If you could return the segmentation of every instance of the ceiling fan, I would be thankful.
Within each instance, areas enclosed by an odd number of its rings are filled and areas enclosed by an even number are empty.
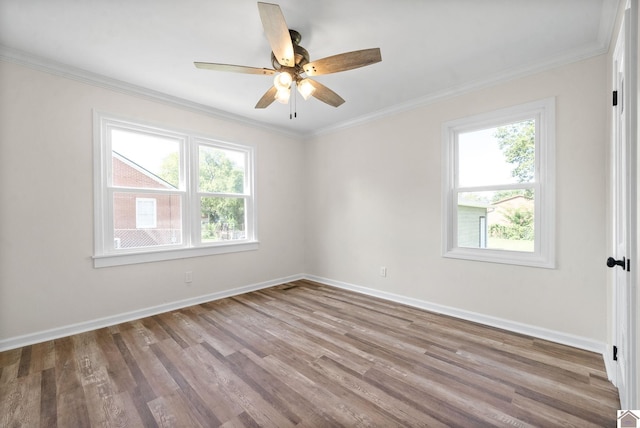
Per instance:
[[[271,56],[272,68],[260,68],[226,64],[201,62],[193,62],[197,68],[240,73],[266,75],[275,75],[274,84],[260,99],[255,106],[256,109],[267,108],[275,99],[284,104],[288,103],[291,93],[291,86],[295,85],[298,91],[306,101],[311,96],[333,107],[338,107],[346,101],[327,87],[309,77],[345,71],[373,64],[381,61],[381,53],[379,48],[366,49],[344,53],[324,58],[311,62],[308,51],[299,44],[301,37],[300,33],[294,30],[288,29],[284,16],[279,5],[270,3],[258,2],[258,9],[265,33],[272,50]]]

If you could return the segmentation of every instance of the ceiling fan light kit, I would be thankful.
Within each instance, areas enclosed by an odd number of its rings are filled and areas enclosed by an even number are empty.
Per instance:
[[[379,48],[375,48],[343,53],[311,62],[308,51],[299,44],[302,38],[299,32],[289,29],[287,25],[280,7],[276,4],[258,2],[258,9],[266,37],[272,50],[271,59],[273,69],[204,62],[193,62],[197,68],[219,71],[265,75],[275,75],[274,84],[261,98],[256,105],[256,109],[266,108],[275,100],[284,104],[288,104],[291,94],[291,85],[295,83],[297,89],[301,96],[306,100],[312,96],[321,101],[334,107],[338,107],[345,102],[337,93],[309,77],[349,70],[370,65],[381,61],[381,53]]]
[[[274,79],[274,85],[278,90],[283,89],[289,89],[293,81],[293,80],[292,76],[288,73],[286,72],[277,73]]]
[[[289,88],[280,88],[282,89],[277,89],[276,93],[274,97],[275,100],[283,104],[287,104],[290,98],[290,92]]]
[[[298,91],[304,99],[304,100],[308,100],[313,94],[315,91],[315,89],[312,84],[308,78],[305,78],[297,82],[297,87]]]

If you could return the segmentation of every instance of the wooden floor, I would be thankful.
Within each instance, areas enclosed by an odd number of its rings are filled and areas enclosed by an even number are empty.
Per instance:
[[[438,315],[393,303],[305,281],[299,281],[69,337],[0,353],[0,427],[210,427],[280,427],[396,426],[459,427],[500,426],[517,427],[538,426],[615,427],[618,393],[607,380],[601,355]]]

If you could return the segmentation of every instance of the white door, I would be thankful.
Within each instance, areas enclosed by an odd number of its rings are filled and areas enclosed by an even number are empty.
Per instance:
[[[631,36],[633,32],[632,14],[638,11],[627,9],[614,54],[613,61],[614,95],[613,134],[612,168],[613,238],[613,253],[607,261],[607,265],[616,271],[613,276],[613,319],[616,361],[616,370],[614,382],[619,389],[622,409],[631,409],[635,404],[635,356],[632,318],[634,303],[634,279],[636,275],[631,273],[631,268],[636,269],[631,263],[635,258],[636,168],[636,101],[635,56],[630,49],[638,45]]]

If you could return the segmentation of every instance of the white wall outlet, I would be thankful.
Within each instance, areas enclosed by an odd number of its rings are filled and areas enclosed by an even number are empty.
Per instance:
[[[379,272],[381,277],[386,277],[387,275],[387,268],[383,266],[384,267],[380,267],[380,271]]]
[[[193,280],[193,276],[192,271],[186,271],[185,273],[185,277],[184,282],[187,283],[191,283]]]

